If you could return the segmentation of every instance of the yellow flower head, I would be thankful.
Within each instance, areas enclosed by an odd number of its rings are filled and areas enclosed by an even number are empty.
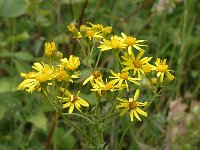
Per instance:
[[[133,78],[129,76],[129,72],[114,73],[111,69],[110,71],[113,76],[109,77],[113,79],[113,81],[116,81],[113,83],[119,83],[115,86],[119,86],[126,85],[127,91],[129,91],[128,85],[128,81],[129,81],[135,84],[139,85],[138,80],[142,80],[139,78]]]
[[[124,115],[126,112],[130,110],[130,118],[132,122],[133,120],[134,115],[140,122],[141,120],[138,114],[138,113],[146,117],[147,117],[147,113],[145,112],[140,108],[138,107],[142,106],[146,106],[147,104],[147,102],[137,102],[137,101],[140,91],[138,88],[135,93],[133,98],[129,98],[128,100],[126,99],[117,98],[117,100],[121,101],[121,103],[115,107],[118,109],[122,109],[121,110],[120,116]]]
[[[96,70],[94,71],[93,72],[87,79],[85,79],[84,83],[83,81],[83,85],[84,85],[90,81],[91,84],[94,84],[94,79],[102,78],[102,76],[100,72],[101,71]]]
[[[96,82],[92,85],[93,87],[94,88],[90,90],[93,91],[97,92],[101,97],[103,93],[104,95],[107,91],[111,91],[122,90],[125,86],[126,85],[117,86],[116,87],[115,82],[116,81],[112,80],[108,82],[106,80],[105,84],[102,78],[98,78],[93,80]]]
[[[132,52],[132,47],[140,51],[144,49],[140,48],[140,46],[146,46],[147,48],[147,45],[139,44],[140,43],[145,41],[147,40],[136,40],[136,38],[131,36],[128,36],[122,32],[121,34],[123,39],[123,43],[125,44],[125,47],[128,47],[128,51],[129,55],[134,52]]]
[[[56,50],[56,47],[55,42],[51,42],[50,44],[50,42],[46,42],[45,45],[45,56],[49,56],[53,54],[52,53]]]
[[[144,49],[140,48],[140,46],[146,46],[147,48],[147,45],[139,44],[137,44],[145,41],[147,40],[136,40],[136,38],[131,36],[128,36],[123,33],[121,33],[123,40],[122,40],[125,45],[125,47],[128,47],[128,51],[129,55],[133,53],[132,51],[132,47],[140,51]]]
[[[105,26],[102,30],[102,33],[105,34],[110,34],[112,31],[112,27],[108,26],[106,28]]]
[[[148,73],[150,73],[152,71],[153,67],[151,64],[148,63],[142,66],[142,70],[143,70],[145,74]]]
[[[67,69],[69,70],[73,70],[77,69],[80,64],[80,62],[79,57],[78,57],[71,55],[70,54],[69,60],[66,58],[61,59],[60,61],[61,61],[63,66]]]
[[[115,35],[116,36],[112,36],[110,40],[103,39],[103,42],[99,42],[102,44],[97,48],[100,48],[102,52],[103,51],[114,49],[123,49],[124,48],[124,44],[122,43],[121,38]]]
[[[77,29],[74,22],[71,23],[67,26],[69,27],[67,27],[70,32],[74,32],[78,30]]]
[[[154,68],[152,69],[157,71],[157,77],[160,77],[160,82],[163,82],[164,76],[165,74],[170,81],[174,79],[174,77],[171,73],[170,75],[170,71],[171,71],[173,70],[168,70],[168,65],[166,65],[166,59],[163,60],[163,61],[159,58],[158,57],[155,63],[156,65],[157,66],[153,67]]]
[[[81,105],[86,107],[90,107],[89,106],[88,102],[87,102],[83,99],[79,97],[79,95],[80,91],[79,90],[77,95],[72,95],[67,89],[61,88],[61,91],[64,92],[66,93],[64,94],[68,97],[57,97],[62,100],[64,104],[63,103],[63,108],[69,108],[69,114],[71,114],[73,112],[74,108],[74,107],[81,112]]]
[[[136,58],[135,57],[133,53],[129,55],[127,53],[123,53],[126,55],[121,57],[125,60],[121,63],[125,66],[127,66],[121,71],[127,71],[133,69],[134,71],[134,76],[136,73],[137,71],[138,77],[139,78],[141,78],[141,74],[140,76],[141,73],[144,74],[143,67],[144,69],[143,65],[149,64],[147,63],[153,58],[151,57],[146,57],[142,58],[143,54],[144,54],[144,50],[141,50]]]
[[[47,81],[52,80],[54,77],[54,73],[53,75],[54,69],[54,68],[49,66],[48,64],[40,63],[37,63],[39,62],[33,64],[35,65],[31,67],[37,71],[38,72],[31,72],[27,74],[20,74],[26,79],[18,86],[18,90],[22,90],[27,89],[26,91],[31,92],[31,93],[35,90],[39,90],[40,88],[40,84]]]

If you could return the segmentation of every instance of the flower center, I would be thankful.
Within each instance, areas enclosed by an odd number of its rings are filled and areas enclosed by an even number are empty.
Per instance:
[[[109,90],[113,89],[114,86],[110,83],[107,83],[105,86],[106,91],[107,90]]]
[[[125,40],[125,44],[132,45],[134,45],[136,41],[136,38],[131,37],[127,37]]]
[[[78,97],[73,95],[72,103],[73,101],[73,103],[77,101],[78,99]]]
[[[131,109],[135,109],[137,106],[137,102],[135,101],[131,101],[133,102],[129,102],[129,106]]]
[[[42,68],[42,73],[47,73],[49,69],[47,68]]]
[[[87,31],[86,35],[89,37],[93,37],[95,33],[94,30],[91,29]]]
[[[95,77],[93,78],[96,79],[101,76],[101,73],[99,71],[95,71],[91,74]]]
[[[120,74],[120,78],[123,79],[127,80],[128,78],[129,73],[128,72],[124,72]]]
[[[120,43],[119,39],[115,38],[111,40],[111,44],[112,48],[119,48],[121,43]]]
[[[166,65],[158,65],[157,68],[158,71],[161,72],[167,72],[168,68]]]
[[[135,67],[137,68],[141,68],[142,66],[142,64],[140,60],[138,59],[134,59],[136,60],[132,60],[134,61],[132,62]]]

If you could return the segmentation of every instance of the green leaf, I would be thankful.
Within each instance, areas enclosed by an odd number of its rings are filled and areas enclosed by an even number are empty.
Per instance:
[[[10,42],[14,42],[12,41],[16,42],[25,41],[29,39],[29,35],[27,31],[25,31],[21,33],[14,36],[10,36],[7,41]]]
[[[5,17],[17,17],[22,15],[26,13],[27,11],[27,3],[26,5],[25,0],[0,0],[0,16]]]
[[[5,113],[8,109],[8,107],[4,105],[0,105],[0,120],[3,118]]]
[[[15,58],[19,59],[20,60],[26,61],[30,61],[34,60],[34,58],[30,52],[26,51],[18,51],[20,52],[15,52],[14,54]]]
[[[9,78],[3,78],[1,79],[0,80],[0,93],[9,92],[13,91],[17,91],[17,87],[18,85],[16,81],[16,80]]]
[[[33,122],[33,124],[36,128],[40,128],[46,130],[47,128],[47,119],[44,114],[43,112],[37,112],[39,113],[35,114],[28,119],[28,122],[29,120],[32,124]]]

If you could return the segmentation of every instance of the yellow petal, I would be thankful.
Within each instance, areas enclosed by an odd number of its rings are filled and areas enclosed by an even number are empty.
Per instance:
[[[147,113],[143,111],[143,110],[138,107],[137,106],[136,110],[138,113],[142,115],[147,117]]]
[[[89,107],[89,105],[85,100],[81,99],[79,99],[78,102],[79,103],[84,106],[87,107]]]
[[[125,114],[130,108],[124,108],[121,112],[119,116],[121,116]]]
[[[133,113],[134,113],[132,109],[131,109],[130,114],[130,118],[132,122],[133,120]]]
[[[141,90],[137,89],[134,96],[134,100],[135,102],[138,98],[140,91]]]
[[[70,115],[73,111],[74,109],[74,105],[73,103],[70,107],[69,112]]]
[[[94,76],[93,78],[93,75],[89,76],[83,83],[83,85],[84,85],[91,80],[93,80]]]
[[[68,107],[73,103],[69,102],[65,104],[63,104],[63,108],[67,108]]]
[[[133,111],[134,115],[140,122],[141,120],[136,111],[134,110]]]

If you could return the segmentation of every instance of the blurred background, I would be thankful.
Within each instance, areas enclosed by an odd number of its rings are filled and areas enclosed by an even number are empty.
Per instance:
[[[47,143],[50,150],[56,142],[56,149],[62,150],[87,149],[83,141],[79,136],[78,133],[61,119],[58,123],[58,127],[54,131],[54,125],[52,122],[54,114],[36,93],[30,94],[16,90],[18,85],[22,80],[19,73],[30,71],[33,63],[40,60],[43,56],[44,50],[44,43],[47,41],[55,41],[59,49],[66,57],[73,53],[79,53],[75,42],[67,31],[67,25],[74,20],[80,25],[89,22],[112,26],[114,33],[119,35],[121,32],[135,36],[139,39],[146,39],[148,43],[147,56],[166,58],[170,68],[174,71],[175,79],[170,85],[166,86],[160,96],[148,111],[149,116],[145,119],[143,123],[137,123],[125,137],[124,149],[135,150],[149,150],[153,149],[176,150],[197,150],[200,146],[200,49],[200,5],[199,0],[97,0],[0,0],[0,150],[35,150],[46,149]],[[128,117],[123,125],[119,127],[119,136],[130,122]],[[112,146],[108,149],[114,149],[115,142],[110,141],[110,136],[105,140]],[[112,128],[107,130],[108,136],[114,132]],[[53,137],[55,133],[57,138]]]

